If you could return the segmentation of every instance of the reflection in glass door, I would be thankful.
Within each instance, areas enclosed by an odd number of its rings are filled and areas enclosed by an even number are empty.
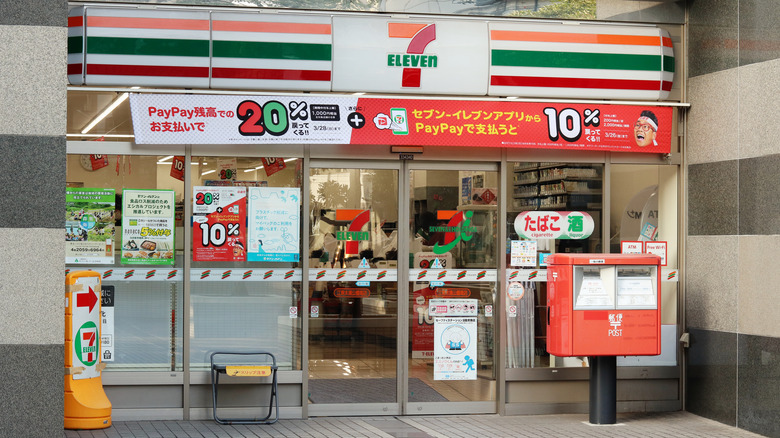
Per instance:
[[[479,171],[416,169],[410,170],[410,219],[409,320],[408,399],[405,410],[407,414],[495,412],[495,373],[494,312],[497,288],[497,231],[498,173],[493,165]]]
[[[333,412],[356,413],[358,408],[361,412],[398,413],[397,345],[398,317],[397,249],[399,212],[398,203],[399,173],[397,169],[372,169],[312,168],[309,177],[310,182],[309,327],[308,347],[309,393],[310,412],[317,414],[329,405],[351,404],[350,408],[335,407]]]

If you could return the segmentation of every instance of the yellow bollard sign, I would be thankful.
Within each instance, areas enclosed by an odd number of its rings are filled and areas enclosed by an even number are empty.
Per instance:
[[[70,272],[66,277],[65,340],[65,382],[64,427],[68,429],[97,429],[106,428],[111,425],[111,404],[103,389],[101,375],[103,365],[100,360],[100,305],[101,283],[100,275],[93,271]]]

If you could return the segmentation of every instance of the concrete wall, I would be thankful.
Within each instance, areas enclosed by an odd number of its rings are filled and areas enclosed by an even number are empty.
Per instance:
[[[0,367],[3,371],[3,407],[0,411],[0,436],[48,437],[61,435],[63,426],[64,308],[64,219],[66,78],[66,2],[62,0],[1,1],[0,4],[0,101],[0,189],[2,193],[0,211],[0,284]]]
[[[780,177],[780,139],[775,131],[780,110],[780,3],[776,0],[689,0],[689,100],[691,104],[687,135],[688,215],[686,315],[692,343],[688,353],[688,386],[687,409],[694,413],[769,436],[780,436],[780,331]]]

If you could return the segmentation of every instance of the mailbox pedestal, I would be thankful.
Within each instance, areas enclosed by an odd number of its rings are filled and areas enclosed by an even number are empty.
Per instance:
[[[596,424],[614,424],[616,420],[616,356],[657,355],[661,354],[660,257],[648,254],[553,254],[547,258],[548,268],[548,336],[547,349],[550,354],[563,357],[590,357],[590,422]]]
[[[616,424],[616,356],[594,356],[589,358],[589,365],[590,369],[589,380],[589,422],[593,424]]]

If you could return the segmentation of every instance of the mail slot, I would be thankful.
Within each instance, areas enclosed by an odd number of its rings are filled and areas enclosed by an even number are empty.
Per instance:
[[[612,356],[659,355],[661,351],[661,299],[659,291],[661,257],[649,254],[553,254],[547,258],[548,266],[548,336],[547,349],[550,354],[563,357],[576,356]]]

